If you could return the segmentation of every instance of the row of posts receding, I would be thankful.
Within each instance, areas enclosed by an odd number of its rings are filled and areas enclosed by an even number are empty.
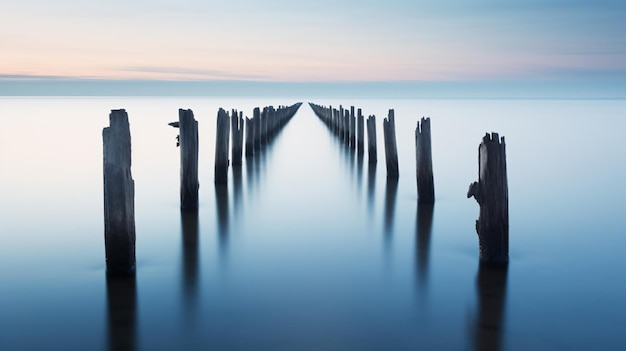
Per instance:
[[[110,111],[109,126],[103,129],[103,162],[105,249],[107,273],[116,275],[133,274],[135,270],[134,182],[131,172],[131,141],[128,114],[124,109]],[[215,186],[227,184],[227,168],[231,162],[229,158],[229,143],[232,138],[231,157],[233,167],[241,167],[245,134],[245,157],[254,157],[278,132],[295,114],[302,103],[297,103],[290,106],[281,106],[276,109],[272,106],[254,109],[252,118],[243,118],[243,113],[232,109],[232,115],[220,108],[218,112],[216,133]],[[193,111],[189,109],[179,109],[179,120],[168,124],[179,129],[177,145],[180,149],[180,206],[182,211],[196,211],[198,207],[198,192],[199,188],[198,173],[198,123],[194,117]]]
[[[104,222],[105,226],[105,244],[107,272],[115,274],[135,273],[135,261],[134,181],[131,173],[131,148],[128,115],[124,109],[110,111],[110,126],[103,129]],[[508,262],[508,191],[505,144],[504,138],[495,133],[487,133],[478,148],[478,180],[470,185],[467,197],[474,197],[480,206],[480,214],[475,227],[479,237],[480,262],[491,264],[502,264]],[[292,105],[275,109],[271,106],[254,109],[252,118],[244,117],[242,112],[232,110],[230,114],[223,109],[219,109],[217,119],[215,157],[215,186],[227,184],[227,167],[241,167],[244,150],[246,157],[254,157],[296,113],[301,103]],[[364,130],[367,125],[369,163],[377,163],[376,128],[375,116],[371,115],[365,120],[361,110],[349,109],[326,107],[309,103],[315,113],[337,137],[350,147],[364,154],[365,138]],[[169,124],[179,128],[178,144],[180,148],[181,166],[180,200],[182,210],[198,210],[198,124],[191,110],[179,109],[179,121]],[[433,174],[430,118],[423,118],[417,122],[415,133],[416,159],[416,174],[419,203],[433,204],[435,200]],[[388,181],[397,182],[399,174],[394,110],[389,110],[388,117],[383,120],[383,129]]]
[[[480,214],[475,226],[479,237],[480,262],[490,264],[502,264],[508,262],[508,192],[505,144],[504,137],[500,138],[497,133],[487,133],[479,147],[479,180],[470,185],[467,197],[474,197],[480,206]],[[418,122],[415,130],[416,174],[418,200],[419,204],[433,204],[435,200],[432,154],[431,119],[422,117]],[[338,109],[309,103],[314,112],[339,139],[351,147],[355,148],[355,127],[359,131],[356,135],[356,144],[359,150],[363,150],[364,140],[362,111],[359,107],[355,118],[355,109],[352,105],[349,110],[340,105]],[[383,121],[383,129],[387,176],[387,180],[393,182],[398,180],[399,172],[394,109],[390,109],[387,117]],[[371,114],[367,119],[369,162],[376,163],[376,118]]]

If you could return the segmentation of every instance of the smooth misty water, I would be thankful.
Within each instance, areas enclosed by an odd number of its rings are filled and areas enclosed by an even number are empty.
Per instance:
[[[228,192],[216,192],[213,182],[215,123],[217,107],[236,108],[250,114],[253,107],[296,103],[279,99],[2,98],[0,102],[0,350],[94,350],[113,349],[164,350],[180,349],[311,350],[495,349],[508,350],[616,350],[626,348],[626,255],[626,217],[623,210],[626,197],[626,100],[312,100],[317,103],[361,107],[365,115],[377,115],[379,147],[382,143],[382,119],[389,108],[395,108],[401,176],[397,187],[386,185],[383,149],[378,148],[379,162],[375,170],[336,140],[305,103],[281,133],[258,157],[245,162],[240,174],[229,171]],[[136,280],[106,282],[104,261],[101,133],[113,108],[126,108],[130,116],[136,193],[137,271]],[[507,272],[479,271],[477,238],[474,227],[479,205],[465,197],[468,185],[477,178],[477,146],[486,131],[499,131],[507,140],[510,210],[510,262]],[[200,128],[200,209],[197,215],[182,215],[178,209],[179,155],[175,143],[176,130],[166,125],[177,118],[177,108],[193,108]],[[416,121],[424,115],[432,117],[433,157],[437,201],[433,209],[417,207],[413,135]]]

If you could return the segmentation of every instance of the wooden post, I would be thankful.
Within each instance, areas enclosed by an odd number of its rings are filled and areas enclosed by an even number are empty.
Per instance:
[[[229,117],[226,111],[220,108],[218,112],[216,133],[215,164],[215,176],[214,180],[216,184],[227,184],[228,173],[227,173],[229,162],[228,156],[229,144]]]
[[[479,238],[480,262],[488,264],[506,264],[508,260],[509,225],[508,206],[508,190],[506,164],[506,150],[504,137],[500,138],[497,133],[487,133],[479,147],[479,181],[471,184],[467,194],[468,199],[473,196],[480,206],[480,213],[479,218],[476,222],[476,228]]]
[[[376,130],[375,115],[370,115],[367,119],[367,123],[368,145],[368,159],[370,164],[374,164],[377,163],[377,153]]]
[[[431,135],[430,118],[421,118],[421,121],[417,121],[417,126],[415,132],[416,158],[416,172],[418,196],[418,203],[431,204],[435,201],[432,163],[431,140]]]
[[[128,116],[124,109],[112,110],[109,116],[110,120],[110,126],[103,129],[103,156],[105,247],[107,274],[134,274],[136,265],[135,254],[134,188],[134,183],[131,172],[131,143]]]
[[[349,124],[349,146],[353,149],[355,149],[356,145],[356,118],[354,108],[354,106],[351,106]]]
[[[253,140],[253,120],[247,117],[245,119],[245,131],[246,135],[245,140],[245,153],[246,157],[252,156],[253,154],[254,147]]]
[[[233,110],[231,119],[232,129],[231,127],[232,142],[232,146],[231,150],[232,154],[232,166],[242,166],[243,137],[243,117],[242,112],[238,112],[235,110]]]
[[[391,179],[398,179],[399,175],[398,159],[397,152],[396,139],[395,132],[395,128],[394,109],[389,110],[388,118],[384,119],[383,124],[384,138],[385,146],[385,150],[387,169],[387,177]]]
[[[181,178],[180,188],[181,206],[181,210],[194,210],[198,209],[198,191],[199,187],[198,178],[198,125],[194,117],[192,110],[179,109],[179,135],[181,166],[180,174]]]
[[[256,149],[260,148],[261,132],[261,125],[260,121],[261,117],[260,109],[261,108],[257,107],[253,110],[253,143],[254,149]]]
[[[361,111],[360,107],[357,111],[357,147],[359,154],[360,154],[364,152],[364,118]]]

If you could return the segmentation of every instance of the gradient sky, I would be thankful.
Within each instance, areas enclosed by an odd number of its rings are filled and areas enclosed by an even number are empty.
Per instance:
[[[98,1],[0,0],[0,78],[17,79],[28,77],[134,79],[302,81],[395,81],[554,80],[587,77],[626,77],[626,2],[605,0],[586,1],[570,0],[450,0],[446,1],[396,0],[319,0],[311,2],[280,0],[255,1],[251,0],[114,0]]]

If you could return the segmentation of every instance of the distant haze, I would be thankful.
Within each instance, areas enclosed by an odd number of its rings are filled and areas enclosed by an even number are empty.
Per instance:
[[[255,1],[147,0],[124,1],[120,0],[78,2],[73,0],[46,1],[42,0],[16,1],[0,0],[0,88],[3,95],[110,94],[127,89],[135,95],[175,93],[182,90],[209,92],[218,80],[223,91],[225,82],[307,82],[352,84],[364,81],[369,90],[377,83],[381,87],[391,82],[405,88],[426,82],[445,82],[432,88],[478,82],[498,91],[497,84],[504,84],[507,90],[516,90],[530,82],[539,86],[572,89],[569,84],[591,84],[591,91],[603,91],[602,96],[613,96],[613,87],[626,82],[626,2],[614,0],[541,0],[479,1],[451,0],[443,1],[395,0],[385,1],[357,0],[301,2],[282,0]],[[112,89],[121,80],[126,88]],[[278,89],[282,83],[265,88]],[[155,85],[149,81],[168,81]]]

